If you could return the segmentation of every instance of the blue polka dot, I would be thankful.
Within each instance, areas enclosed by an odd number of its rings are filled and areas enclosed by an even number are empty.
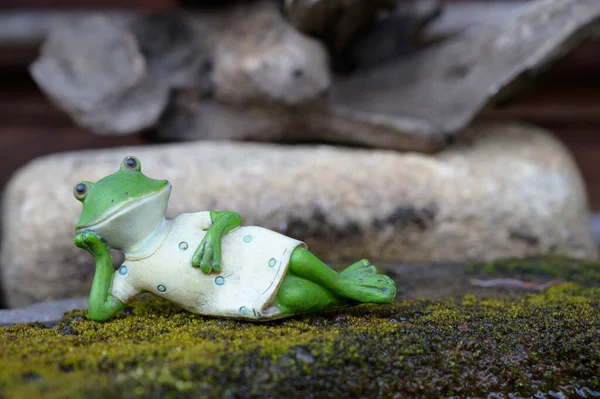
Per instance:
[[[166,286],[165,286],[161,284],[162,285],[158,285],[157,288],[157,290],[160,292],[164,292],[162,293],[166,292]]]
[[[215,279],[215,283],[220,286],[222,286],[224,284],[225,280],[222,276],[217,276]]]
[[[246,316],[248,315],[248,308],[246,306],[242,306],[239,311],[241,315]]]
[[[183,250],[187,250],[188,248],[188,243],[184,241],[179,243],[179,249]]]
[[[269,267],[274,267],[276,264],[276,260],[275,258],[272,258],[269,260],[269,264],[268,262]]]
[[[126,265],[122,265],[119,270],[119,274],[124,275],[126,275],[128,272],[128,267]]]
[[[244,237],[243,240],[246,243],[250,243],[252,240],[252,236],[250,235],[248,235]]]

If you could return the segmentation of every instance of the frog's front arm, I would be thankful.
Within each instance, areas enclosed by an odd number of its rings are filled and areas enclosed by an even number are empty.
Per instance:
[[[203,272],[207,274],[212,271],[221,272],[221,241],[223,236],[227,233],[241,225],[242,219],[238,213],[230,211],[224,211],[222,212],[210,212],[210,216],[213,224],[209,229],[193,255],[192,262],[192,267],[200,267]]]
[[[114,270],[112,257],[108,249],[102,241],[99,236],[90,231],[84,231],[76,235],[74,241],[77,246],[84,249],[92,254],[96,261],[96,267],[89,298],[88,305],[88,312],[90,319],[99,322],[107,320],[111,318],[119,312],[125,306],[122,302],[110,294],[111,285],[113,278]]]

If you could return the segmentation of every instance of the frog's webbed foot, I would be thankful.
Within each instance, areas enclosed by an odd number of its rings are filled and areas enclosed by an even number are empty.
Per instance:
[[[371,263],[367,259],[363,259],[349,266],[341,272],[344,273],[348,273],[354,270],[356,270],[364,268],[371,266]]]
[[[347,268],[338,275],[338,283],[340,290],[344,296],[357,301],[365,303],[391,303],[396,295],[396,288],[393,280],[385,275],[378,273],[376,267],[371,264],[368,260],[364,259]]]

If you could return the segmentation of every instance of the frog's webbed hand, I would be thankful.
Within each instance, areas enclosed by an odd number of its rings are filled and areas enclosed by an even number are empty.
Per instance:
[[[119,300],[110,294],[110,288],[114,272],[112,257],[109,250],[99,236],[91,231],[84,231],[77,234],[74,239],[75,245],[87,251],[94,256],[96,263],[96,267],[88,304],[88,313],[91,320],[98,321],[104,321],[110,319],[123,308],[124,304]]]
[[[221,262],[222,258],[221,247],[221,241],[223,236],[230,231],[240,226],[242,222],[241,216],[235,212],[225,211],[227,212],[211,212],[210,216],[213,223],[196,250],[192,258],[192,267],[200,267],[203,273],[207,274],[213,271],[217,272],[221,272]]]
[[[110,256],[109,250],[98,235],[91,231],[84,231],[76,234],[74,241],[75,245],[87,251],[97,259],[101,259],[106,256]]]

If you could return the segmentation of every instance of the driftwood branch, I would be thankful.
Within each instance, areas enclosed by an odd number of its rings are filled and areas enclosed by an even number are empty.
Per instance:
[[[29,12],[21,11],[0,12],[0,47],[28,47],[39,46],[44,40],[50,31],[55,27],[71,23],[91,16],[100,14],[109,17],[113,20],[125,23],[136,16],[135,12],[103,10],[82,12],[74,11],[33,11]]]
[[[392,58],[404,36],[391,24],[385,24],[374,36],[398,41],[381,47],[367,35],[355,55],[368,67],[343,78],[331,73],[323,41],[300,33],[271,0],[239,2],[234,6],[211,11],[167,12],[154,15],[124,14],[117,18],[102,15],[72,14],[60,24],[41,23],[37,38],[46,27],[50,32],[41,49],[41,56],[31,65],[31,73],[44,92],[79,124],[102,134],[127,134],[153,127],[163,140],[198,139],[311,140],[426,152],[442,149],[488,105],[505,98],[517,88],[522,78],[535,76],[591,36],[600,19],[600,2],[596,0],[537,0],[518,7],[511,6],[509,16],[498,18],[499,12],[490,13],[473,31],[466,30],[448,40],[419,52]],[[452,32],[459,22],[438,25],[437,32]],[[425,8],[426,12],[413,11],[415,21],[423,21],[423,15],[437,15]],[[460,21],[467,13],[452,13],[447,9],[445,15]],[[424,0],[414,5],[437,2]]]
[[[574,49],[591,36],[600,19],[600,3],[596,0],[537,0],[519,8],[520,12],[501,23],[487,25],[465,32],[417,54],[409,59],[402,59],[363,74],[340,80],[333,85],[332,105],[365,121],[377,121],[384,125],[403,127],[402,118],[409,116],[426,121],[431,130],[437,131],[441,135],[452,136],[464,129],[485,107],[507,97],[520,88],[523,80],[533,78]]]
[[[113,10],[98,10],[96,11],[10,11],[0,12],[0,47],[39,46],[53,26],[100,14],[121,20],[125,23],[135,17],[137,13],[133,11]],[[488,25],[502,23],[519,13],[526,4],[518,4],[508,1],[489,2],[485,1],[474,2],[445,4],[441,15],[433,21],[424,29],[423,36],[424,41],[436,41],[445,39],[470,29]],[[597,29],[596,39],[600,39],[600,24]]]

